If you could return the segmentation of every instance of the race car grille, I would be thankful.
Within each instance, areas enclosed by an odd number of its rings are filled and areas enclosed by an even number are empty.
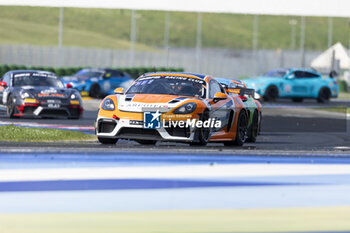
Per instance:
[[[99,134],[100,133],[111,133],[114,129],[116,126],[116,122],[114,121],[100,121],[98,127]]]
[[[178,127],[169,127],[171,128],[166,128],[166,132],[167,131],[169,135],[179,137],[188,137],[186,138],[190,137],[190,129],[185,127],[182,128]]]
[[[48,109],[43,109],[40,113],[39,115],[42,116],[50,116],[54,117],[59,116],[64,116],[64,117],[68,116],[68,114],[66,110],[62,110],[58,109],[54,110]]]
[[[150,139],[151,136],[152,138],[153,139],[161,139],[161,137],[157,130],[153,129],[134,128],[129,128],[125,127],[120,130],[120,132],[116,135],[119,136],[121,138],[133,138],[146,139]]]
[[[33,113],[37,107],[33,107],[29,106],[30,107],[24,107],[23,110],[23,114],[33,114]]]

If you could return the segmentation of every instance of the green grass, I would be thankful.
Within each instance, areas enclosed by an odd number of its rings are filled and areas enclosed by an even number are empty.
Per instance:
[[[338,98],[339,99],[346,100],[350,100],[350,93],[348,92],[340,92]]]
[[[331,112],[346,113],[350,113],[350,108],[348,108],[345,106],[336,106],[334,107],[326,107],[314,108],[312,109],[323,111]]]
[[[211,210],[165,211],[135,212],[88,213],[57,213],[35,214],[0,214],[0,232],[19,233],[98,233],[115,233],[119,232],[126,233],[203,233],[216,232],[220,233],[231,232],[314,232],[345,231],[350,230],[350,220],[349,222],[350,211],[350,207],[324,207],[322,208],[287,208],[265,209]]]
[[[129,49],[131,14],[130,10],[108,9],[90,9],[66,8],[64,12],[64,24],[63,45],[71,46]],[[43,45],[57,45],[59,8],[20,7],[0,6],[0,43]],[[248,49],[252,48],[253,15],[202,13],[202,43],[203,47]],[[296,26],[296,43],[297,49],[300,35],[300,18],[289,16],[259,16],[259,39],[258,48],[265,49],[291,49],[291,27],[288,20],[295,19],[299,20]],[[146,50],[157,47],[162,47],[164,42],[164,26],[165,12],[157,11],[137,11],[137,49]],[[196,43],[196,33],[197,17],[196,13],[170,12],[170,47],[194,47]],[[328,17],[306,17],[306,37],[305,44],[307,50],[322,50],[327,48],[328,30]],[[348,46],[349,35],[348,19],[344,18],[333,18],[333,42],[339,41]]]
[[[0,141],[34,141],[38,142],[45,141],[74,141],[89,140],[93,140],[97,138],[95,136],[79,132],[70,131],[66,130],[51,129],[35,128],[19,127],[11,125],[6,126],[0,126]]]

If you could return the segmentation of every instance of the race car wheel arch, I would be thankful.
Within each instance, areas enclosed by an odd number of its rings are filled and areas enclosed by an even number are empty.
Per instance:
[[[273,85],[269,85],[271,86],[268,86],[263,97],[265,101],[274,101],[278,98],[279,94],[279,92],[277,86]]]
[[[7,99],[7,103],[6,105],[7,113],[8,117],[12,118],[14,117],[15,107],[15,106],[12,95],[10,93]]]
[[[233,145],[238,146],[242,146],[246,140],[247,132],[247,126],[248,122],[247,113],[245,110],[241,110],[238,117],[237,125],[236,136],[234,140],[233,141],[225,142],[225,146],[231,146]]]
[[[259,132],[259,115],[257,110],[255,110],[253,114],[252,122],[249,128],[248,129],[248,134],[247,132],[248,137],[247,138],[247,142],[255,142]]]
[[[317,102],[322,103],[327,103],[329,100],[331,96],[331,92],[329,88],[327,87],[323,87],[319,90],[317,98]]]
[[[99,142],[103,144],[113,144],[117,143],[118,139],[119,138],[109,138],[97,137]]]

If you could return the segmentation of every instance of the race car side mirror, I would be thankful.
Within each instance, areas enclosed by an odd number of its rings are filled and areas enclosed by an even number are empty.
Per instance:
[[[5,87],[7,87],[7,83],[3,81],[1,81],[0,84],[0,86]]]
[[[68,83],[66,84],[66,88],[72,88],[73,87],[72,84]]]
[[[227,95],[223,93],[219,92],[215,94],[213,100],[214,103],[216,103],[222,100],[223,100],[227,99]]]
[[[115,94],[123,94],[123,90],[124,92],[123,88],[116,88],[114,91]]]

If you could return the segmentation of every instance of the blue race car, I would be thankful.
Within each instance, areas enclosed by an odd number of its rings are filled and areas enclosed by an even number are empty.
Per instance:
[[[91,68],[83,69],[72,76],[66,76],[61,78],[61,81],[65,84],[71,84],[73,88],[78,90],[82,96],[89,96],[95,98],[100,98],[114,93],[115,88],[123,87],[125,89],[129,87],[134,80],[126,73],[122,71],[117,69]]]
[[[278,98],[290,98],[295,102],[302,102],[304,98],[310,98],[317,99],[317,102],[322,103],[328,102],[330,98],[334,98],[338,96],[339,90],[338,83],[333,77],[323,76],[321,74],[309,69],[300,69],[292,68],[290,69],[279,69],[271,70],[265,74],[257,78],[245,79],[244,81],[249,88],[253,88],[259,94],[263,97],[265,101],[274,101]]]

